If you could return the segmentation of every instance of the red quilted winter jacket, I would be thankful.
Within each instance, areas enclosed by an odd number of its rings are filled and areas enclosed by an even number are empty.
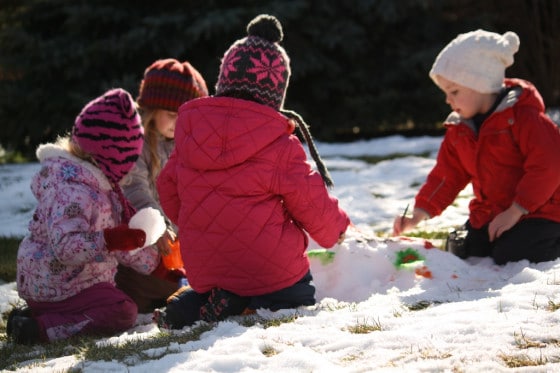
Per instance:
[[[560,222],[560,135],[558,127],[545,115],[543,100],[534,86],[529,82],[518,79],[505,79],[506,87],[518,87],[508,94],[493,113],[486,119],[477,135],[471,122],[460,117],[455,113],[451,113],[445,123],[447,130],[438,154],[436,165],[429,174],[425,183],[416,197],[416,207],[423,209],[432,217],[438,215],[453,202],[457,195],[470,181],[475,195],[469,206],[470,211],[469,219],[474,228],[480,228],[491,221],[495,216],[509,207],[514,202],[529,212],[521,218],[544,218]]]
[[[223,97],[209,97],[189,101],[180,107],[175,134],[176,148],[160,174],[157,184],[161,204],[167,216],[178,226],[182,253],[189,282],[196,292],[205,292],[214,287],[220,287],[243,296],[262,295],[294,285],[310,269],[306,252],[308,241],[305,231],[320,245],[326,248],[332,247],[349,224],[348,215],[338,207],[338,201],[329,195],[320,175],[311,169],[302,144],[292,133],[294,129],[292,122],[272,108],[245,100]]]

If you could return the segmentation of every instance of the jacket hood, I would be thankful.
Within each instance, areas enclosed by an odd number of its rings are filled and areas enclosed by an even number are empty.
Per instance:
[[[66,180],[87,185],[93,185],[101,190],[108,191],[112,189],[110,182],[100,169],[89,162],[79,158],[71,154],[58,144],[41,144],[37,149],[36,154],[39,161],[44,165],[48,163],[51,171],[47,172],[47,167],[37,176],[43,179],[42,185],[49,185],[49,183],[57,183],[60,175]],[[79,167],[90,172],[74,172],[74,165]]]
[[[226,97],[209,97],[190,101],[182,105],[179,110],[175,133],[176,149],[180,162],[194,169],[203,170],[212,170],[225,169],[242,163],[282,136],[293,133],[294,129],[293,122],[272,108],[246,100]]]

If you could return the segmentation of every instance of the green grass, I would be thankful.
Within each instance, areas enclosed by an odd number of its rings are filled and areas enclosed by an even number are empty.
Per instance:
[[[4,164],[23,163],[29,162],[29,159],[24,156],[19,152],[7,151],[0,145],[0,164]]]
[[[433,244],[439,249],[444,250],[446,240],[449,234],[449,229],[442,229],[444,230],[427,231],[415,230],[407,232],[402,235],[406,237],[417,238],[422,238],[429,241]],[[375,232],[377,237],[389,237],[390,233],[379,231]]]
[[[7,343],[0,347],[0,371],[11,370],[24,366],[30,369],[41,366],[45,362],[54,358],[73,355],[80,361],[117,361],[131,367],[141,361],[157,360],[168,354],[179,353],[180,349],[176,345],[199,340],[202,334],[215,328],[217,324],[211,323],[203,323],[183,331],[163,331],[158,334],[145,339],[130,340],[119,344],[99,343],[100,338],[93,336],[81,336],[34,346],[17,345],[13,343]],[[279,326],[286,323],[290,323],[297,319],[297,315],[270,320],[264,319],[257,316],[236,317],[236,320],[243,326],[250,327],[258,324],[264,329]],[[1,330],[0,341],[6,341],[5,330]],[[262,351],[267,356],[274,355],[273,351]],[[8,316],[3,314],[4,319]]]
[[[383,329],[379,321],[380,320],[373,320],[373,322],[369,322],[366,320],[362,321],[359,321],[354,325],[348,327],[347,329],[350,333],[357,334],[367,334],[371,332],[378,331],[382,331]]]
[[[214,328],[216,324],[203,324],[183,332],[168,332],[164,331],[148,339],[128,341],[119,345],[110,344],[104,345],[99,343],[99,337],[93,336],[82,336],[51,343],[33,346],[17,345],[13,343],[6,343],[0,346],[0,371],[6,370],[13,370],[23,365],[29,368],[38,367],[48,360],[59,357],[72,355],[81,361],[115,360],[128,365],[135,365],[133,362],[158,359],[168,353],[178,352],[172,346],[198,340],[201,334]],[[17,251],[22,238],[10,237],[0,237],[0,279],[7,282],[14,282],[16,278],[16,265]],[[248,327],[258,324],[265,328],[276,327],[282,324],[293,322],[298,315],[278,319],[266,320],[256,316],[241,317],[239,321],[241,325]],[[7,341],[5,325],[9,311],[1,315],[4,322],[0,324],[0,342]],[[14,304],[10,308],[22,305]],[[159,349],[155,354],[152,349]]]
[[[10,237],[0,237],[0,280],[7,282],[14,282],[16,279],[16,266],[17,252],[21,239],[22,238]]]
[[[156,360],[169,353],[179,352],[176,348],[170,347],[189,342],[199,340],[202,333],[213,329],[216,325],[210,324],[203,324],[182,332],[171,332],[163,331],[158,334],[147,339],[132,340],[119,344],[99,343],[99,338],[94,336],[88,336],[74,337],[60,341],[52,342],[45,344],[31,346],[19,345],[9,343],[0,348],[0,370],[12,370],[22,366],[29,368],[38,367],[44,362],[54,358],[73,355],[79,361],[118,361],[128,365],[133,365],[139,361]],[[155,353],[153,349],[161,349]],[[5,336],[0,338],[5,339]]]
[[[408,232],[404,235],[410,237],[423,238],[427,240],[434,239],[445,240],[449,234],[448,230],[440,230],[438,231],[429,231],[431,232],[423,231],[416,231]]]

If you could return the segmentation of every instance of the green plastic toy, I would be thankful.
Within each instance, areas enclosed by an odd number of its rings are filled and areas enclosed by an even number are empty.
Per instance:
[[[326,265],[331,263],[334,261],[335,253],[336,252],[324,249],[312,249],[314,250],[309,250],[308,249],[307,254],[309,258],[315,258],[319,259],[322,265]]]

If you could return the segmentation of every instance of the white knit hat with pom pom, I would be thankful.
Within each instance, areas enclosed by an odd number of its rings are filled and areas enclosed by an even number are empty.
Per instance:
[[[433,81],[439,86],[437,78],[439,76],[481,93],[496,93],[501,89],[505,75],[505,69],[513,64],[514,60],[513,56],[519,49],[520,40],[516,33],[509,31],[502,35],[480,29],[469,33],[460,34],[445,47],[438,55],[429,74]]]

